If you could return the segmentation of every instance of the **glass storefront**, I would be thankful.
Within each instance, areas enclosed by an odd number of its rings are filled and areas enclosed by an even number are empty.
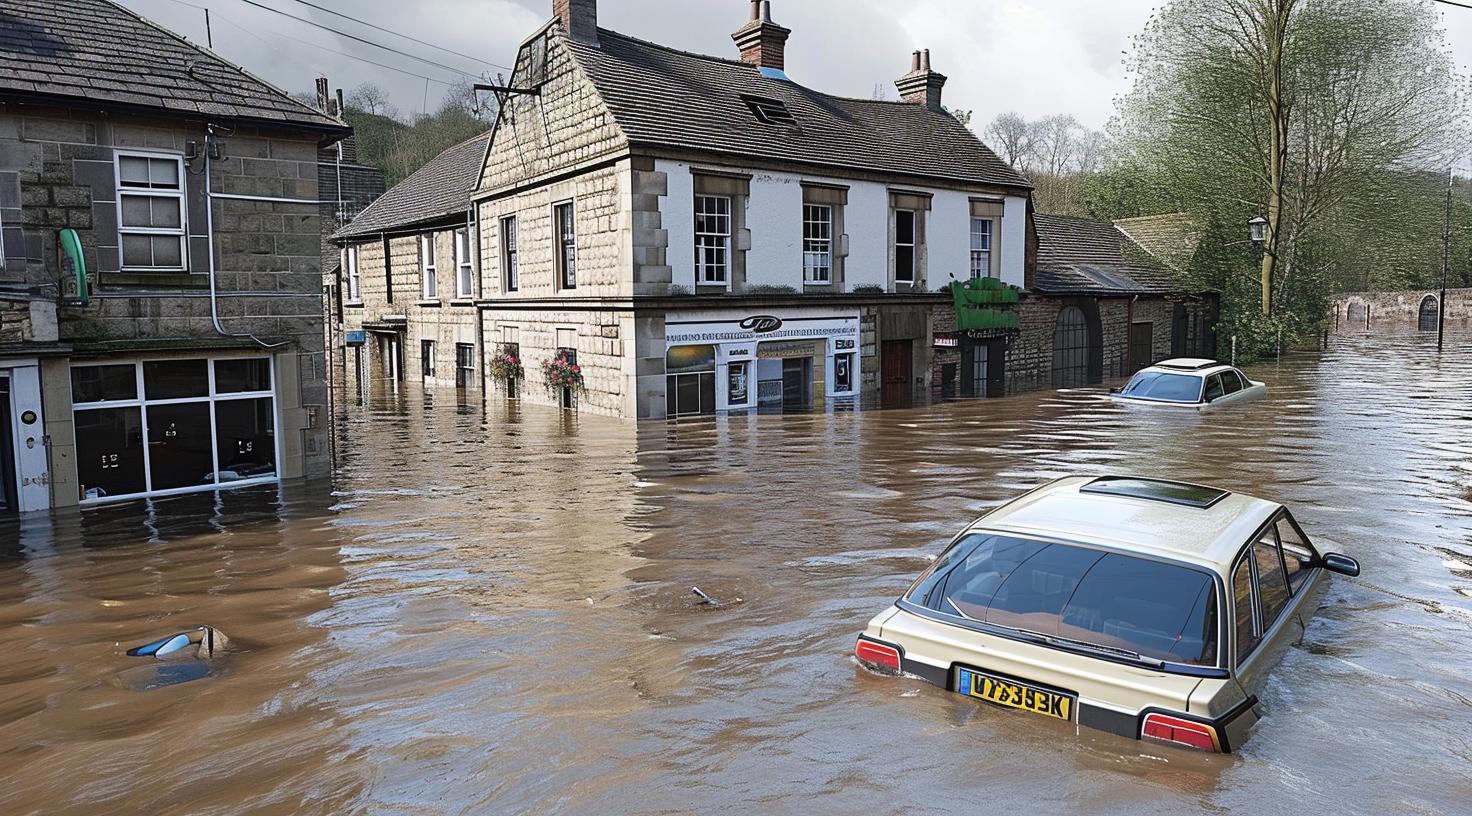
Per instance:
[[[666,387],[667,415],[671,417],[713,414],[717,411],[715,382],[716,368],[716,351],[713,345],[689,345],[668,348],[666,359]]]
[[[200,358],[73,366],[71,370],[80,500],[97,501],[211,488],[222,484],[272,480],[277,476],[275,405],[269,357],[208,359]]]

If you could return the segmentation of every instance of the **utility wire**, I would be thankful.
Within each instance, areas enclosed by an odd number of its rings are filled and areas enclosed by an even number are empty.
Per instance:
[[[1472,9],[1472,5],[1452,1],[1454,0],[1432,0],[1435,2],[1451,6],[1467,9]]]
[[[239,0],[239,2],[294,20],[301,22],[363,44],[406,57],[434,67],[453,72],[469,78],[480,79],[478,75],[440,63],[351,34],[330,27],[303,17],[300,17],[253,0]]]
[[[307,0],[293,0],[297,3],[388,34],[453,55],[492,67],[501,68],[505,70],[513,70],[507,66],[502,65],[460,52],[383,27],[362,19],[345,14]]]
[[[378,62],[349,52],[343,51],[275,31],[268,31],[271,35],[324,51],[353,59],[412,77],[452,87],[453,82],[427,76],[394,66]],[[220,15],[223,20],[238,29],[264,42],[261,37],[231,18]]]

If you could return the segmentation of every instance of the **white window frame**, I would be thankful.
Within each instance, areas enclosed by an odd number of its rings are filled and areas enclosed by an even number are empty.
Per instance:
[[[695,194],[694,199],[694,244],[695,282],[697,286],[730,288],[732,255],[731,249],[733,197],[729,196],[702,194]],[[708,251],[713,251],[720,260],[711,263],[707,256]]]
[[[553,224],[556,253],[556,262],[557,288],[561,289],[572,290],[577,288],[578,246],[576,220],[576,204],[572,199],[553,204]]]
[[[192,357],[171,357],[104,361],[69,366],[67,382],[70,396],[70,369],[103,367],[118,365],[134,365],[136,381],[134,398],[70,404],[73,414],[90,410],[136,407],[140,409],[140,427],[143,440],[149,440],[149,406],[203,403],[209,404],[211,446],[215,481],[209,484],[159,490],[152,490],[153,477],[150,447],[147,443],[142,446],[145,492],[113,495],[91,499],[81,499],[79,503],[85,506],[142,498],[168,496],[227,489],[280,482],[282,463],[281,403],[278,394],[274,361],[270,356],[240,356]],[[271,398],[272,404],[275,474],[225,482],[219,480],[219,440],[216,431],[215,405],[222,402]],[[208,389],[206,396],[147,400],[144,379],[144,363],[200,359],[206,360]],[[267,361],[269,376],[269,390],[259,391],[217,393],[215,362],[222,360],[243,360],[258,359]]]
[[[437,258],[435,247],[435,233],[428,233],[420,236],[420,250],[422,289],[422,301],[438,301]]]
[[[349,245],[345,251],[345,262],[347,290],[346,295],[346,302],[350,304],[362,304],[360,261],[360,247],[356,245]]]
[[[437,343],[433,340],[421,339],[421,378],[432,378],[436,377],[437,362]]]
[[[519,231],[517,215],[509,215],[500,218],[502,242],[502,264],[504,272],[503,280],[505,291],[511,292],[519,291],[519,254],[518,241]]]
[[[456,282],[456,299],[462,300],[474,298],[474,273],[470,240],[470,231],[467,227],[455,230],[455,245],[457,277]]]
[[[833,246],[834,214],[832,205],[804,203],[803,208],[803,267],[804,283],[808,285],[830,285],[833,281]],[[810,234],[810,227],[824,227],[825,238]],[[822,213],[826,213],[826,218],[820,217]]]
[[[974,215],[970,220],[970,271],[973,278],[993,277],[992,266],[992,254],[995,223],[993,219]]]
[[[123,272],[149,273],[160,272],[185,272],[189,269],[188,224],[188,211],[185,195],[186,168],[181,154],[151,151],[121,150],[114,152],[114,167],[115,203],[118,231],[118,269]],[[176,200],[179,208],[180,226],[176,228],[124,226],[123,203],[124,196],[144,198],[166,198]],[[144,235],[152,237],[177,237],[180,249],[180,263],[176,265],[128,266],[124,258],[124,237],[128,235]],[[121,172],[123,158],[170,161],[175,163],[178,182],[177,188],[129,187],[123,184]]]
[[[911,286],[918,280],[919,268],[919,236],[920,228],[919,211],[911,209],[894,209],[894,240],[894,279],[896,283],[903,283]],[[909,215],[912,226],[910,243],[901,242],[898,226],[901,215]],[[902,250],[907,250],[911,258],[909,278],[901,278],[899,257]]]
[[[477,362],[475,358],[475,345],[471,343],[464,343],[456,342],[455,347],[456,356],[455,360],[456,382],[457,387],[468,389],[476,387],[477,371]],[[468,365],[462,365],[461,353],[462,349],[469,349]],[[462,380],[461,372],[465,372]]]

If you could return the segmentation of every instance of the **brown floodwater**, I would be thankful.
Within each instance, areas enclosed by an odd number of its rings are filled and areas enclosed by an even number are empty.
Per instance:
[[[258,489],[96,509],[0,526],[0,813],[608,814],[1089,812],[1094,813],[1468,813],[1472,788],[1472,342],[1460,337],[1438,358],[1432,338],[1336,339],[1327,351],[1249,368],[1271,388],[1265,402],[1213,413],[1118,407],[1095,388],[896,411],[749,417],[642,426],[528,406],[463,404],[453,392],[378,394],[339,424],[340,474],[332,488]],[[1222,757],[1157,748],[979,704],[915,680],[871,675],[849,657],[856,632],[893,600],[955,531],[986,509],[1056,475],[1132,471],[1240,488],[1288,502],[1316,543],[1360,558],[1363,578],[1336,578],[1301,645],[1289,651],[1261,695],[1266,717],[1240,754]],[[234,649],[199,680],[159,687],[156,662],[123,656],[126,647],[205,623],[231,635]],[[698,608],[692,584],[727,603]]]

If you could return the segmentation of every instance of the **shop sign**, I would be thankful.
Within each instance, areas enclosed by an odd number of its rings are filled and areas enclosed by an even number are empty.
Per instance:
[[[952,336],[936,336],[934,339],[934,347],[939,348],[957,348],[960,344],[959,338]]]
[[[757,356],[761,359],[782,359],[808,357],[816,355],[813,342],[778,342],[776,343],[763,343],[758,347]]]
[[[693,344],[731,344],[756,341],[838,339],[851,338],[856,342],[859,336],[858,312],[847,314],[822,313],[815,310],[793,310],[792,314],[774,315],[754,315],[726,317],[717,313],[707,312],[684,315],[667,315],[666,330],[666,343],[670,346]]]
[[[347,331],[345,334],[345,345],[349,347],[362,346],[366,344],[366,332],[362,331]]]
[[[770,315],[759,315],[749,317],[740,322],[739,326],[743,329],[759,335],[775,332],[782,327],[783,322],[780,318]]]
[[[834,341],[834,346],[835,350],[843,351],[844,350],[853,350],[856,346],[856,341],[849,339],[838,339]]]

